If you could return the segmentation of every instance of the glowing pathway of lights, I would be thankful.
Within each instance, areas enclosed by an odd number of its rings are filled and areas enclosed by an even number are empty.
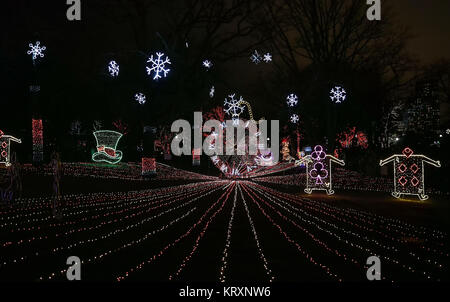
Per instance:
[[[230,219],[228,225],[226,241],[224,251],[223,250],[223,255],[221,261],[222,261],[222,265],[220,269],[220,275],[219,279],[221,283],[226,281],[225,269],[226,270],[228,264],[227,261],[228,255],[228,251],[231,245],[231,237],[233,224],[237,202],[237,190],[235,190],[233,205],[231,212]]]
[[[239,190],[241,195],[242,201],[246,211],[247,216],[249,220],[254,238],[256,242],[260,258],[263,262],[264,267],[265,271],[269,278],[269,282],[272,282],[275,278],[272,273],[272,272],[269,268],[268,262],[263,252],[260,241],[259,241],[258,237],[253,220],[252,219],[246,202],[240,186],[239,185]]]
[[[389,282],[408,280],[440,280],[447,277],[450,260],[447,233],[352,208],[340,207],[295,194],[284,193],[257,183],[247,181],[210,180],[201,182],[141,191],[79,194],[61,196],[65,207],[62,220],[54,220],[50,210],[51,196],[31,199],[19,199],[16,207],[0,207],[0,280],[9,280],[12,273],[26,280],[65,280],[67,265],[59,260],[76,254],[88,269],[83,276],[84,280],[98,279],[116,281],[148,280],[149,275],[153,278],[158,265],[158,280],[192,280],[192,276],[206,280],[224,282],[235,282],[235,268],[245,266],[248,271],[261,271],[257,281],[269,282],[291,278],[313,278],[308,280],[352,281],[365,279],[365,259],[374,255],[379,256],[383,264],[382,281]],[[255,247],[246,254],[235,254],[242,235]],[[208,250],[215,262],[207,261],[212,271],[205,269],[203,257]],[[286,268],[280,268],[281,263],[293,271],[286,277]],[[95,272],[96,277],[91,277],[88,272]],[[297,271],[309,272],[302,276]],[[257,261],[244,261],[246,257]],[[122,263],[117,268],[113,263]]]

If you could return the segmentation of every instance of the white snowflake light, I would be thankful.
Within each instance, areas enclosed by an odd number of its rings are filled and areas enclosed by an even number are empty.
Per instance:
[[[209,94],[211,98],[213,98],[215,94],[215,88],[213,85],[210,90],[210,93]]]
[[[232,116],[234,121],[239,118],[240,114],[244,111],[244,107],[242,104],[243,100],[244,101],[242,97],[240,97],[238,101],[235,96],[237,95],[233,94],[226,98],[225,97],[224,107],[224,111],[228,114]]]
[[[450,135],[450,129],[447,129],[446,132],[447,135]]]
[[[36,45],[33,45],[31,42],[29,45],[30,49],[27,53],[28,55],[32,55],[32,59],[35,60],[39,57],[43,58],[44,57],[44,53],[43,53],[46,49],[45,45],[41,47],[40,45],[40,41],[38,41],[37,40]]]
[[[266,53],[264,56],[264,59],[263,59],[265,63],[268,63],[272,61],[272,55],[270,53]]]
[[[209,70],[213,65],[211,61],[207,60],[203,61],[203,66],[207,69]]]
[[[287,99],[287,103],[289,107],[293,107],[297,105],[298,103],[298,96],[294,94],[290,94],[286,99]]]
[[[144,105],[146,102],[146,96],[142,93],[138,93],[135,95],[135,99],[140,105]]]
[[[111,61],[110,63],[109,61],[108,68],[109,72],[112,77],[117,77],[119,74],[120,68],[116,61]]]
[[[262,57],[261,56],[256,49],[255,51],[252,55],[251,57],[251,61],[256,64],[258,64],[262,61]]]
[[[330,97],[333,102],[337,104],[342,103],[346,98],[346,92],[343,87],[338,86],[333,88],[332,89],[330,92]]]
[[[293,114],[290,119],[291,123],[296,124],[299,122],[299,116],[297,114]]]
[[[152,79],[157,80],[163,77],[161,75],[162,73],[165,78],[170,71],[170,69],[166,68],[166,64],[171,65],[170,59],[166,56],[164,59],[164,53],[156,53],[156,57],[153,56],[155,55],[151,55],[150,59],[146,62],[152,64],[151,68],[146,66],[147,70],[147,74],[151,76],[153,72],[154,76]]]

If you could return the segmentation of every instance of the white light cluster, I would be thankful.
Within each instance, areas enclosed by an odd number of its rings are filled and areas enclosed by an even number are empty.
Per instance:
[[[146,96],[142,93],[139,93],[135,94],[135,99],[140,105],[144,105],[146,102]]]
[[[41,47],[40,45],[40,41],[37,41],[35,45],[34,46],[31,42],[29,45],[30,49],[27,53],[29,55],[31,55],[33,60],[35,60],[39,57],[42,58],[44,57],[44,53],[43,53],[46,49],[45,45]]]
[[[171,61],[168,57],[164,57],[164,53],[160,53],[158,52],[157,51],[156,56],[152,55],[151,56],[147,62],[147,63],[151,63],[151,67],[146,67],[148,75],[152,75],[153,73],[153,80],[157,80],[162,78],[163,76],[166,77],[170,71],[170,69],[165,65],[171,65]]]
[[[108,65],[108,70],[110,74],[112,77],[116,77],[118,76],[120,71],[120,67],[118,63],[115,61],[110,61]]]

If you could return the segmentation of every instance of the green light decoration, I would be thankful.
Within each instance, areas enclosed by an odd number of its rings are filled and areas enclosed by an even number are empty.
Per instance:
[[[97,145],[97,151],[92,156],[92,160],[96,162],[105,162],[111,164],[115,164],[119,163],[122,159],[123,154],[122,151],[117,150],[117,145],[119,141],[123,135],[119,132],[107,130],[100,130],[102,131],[97,131],[92,134],[96,137]]]

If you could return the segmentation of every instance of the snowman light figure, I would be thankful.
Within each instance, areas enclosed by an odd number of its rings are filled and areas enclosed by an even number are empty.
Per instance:
[[[423,155],[418,155],[414,154],[413,150],[409,148],[405,148],[402,154],[395,154],[388,158],[380,161],[380,167],[392,162],[394,163],[394,192],[392,192],[392,196],[399,198],[403,195],[417,195],[419,199],[423,201],[428,199],[430,197],[425,194],[424,179],[424,163],[430,164],[436,167],[441,167],[440,162],[431,159]]]
[[[324,151],[322,146],[319,145],[314,148],[314,152],[312,154],[305,157],[297,161],[296,160],[296,165],[306,164],[306,173],[307,179],[306,184],[305,193],[311,194],[313,190],[321,190],[325,191],[329,195],[335,194],[332,188],[332,176],[331,169],[332,163],[335,163],[344,166],[345,162],[331,155],[327,155]]]

